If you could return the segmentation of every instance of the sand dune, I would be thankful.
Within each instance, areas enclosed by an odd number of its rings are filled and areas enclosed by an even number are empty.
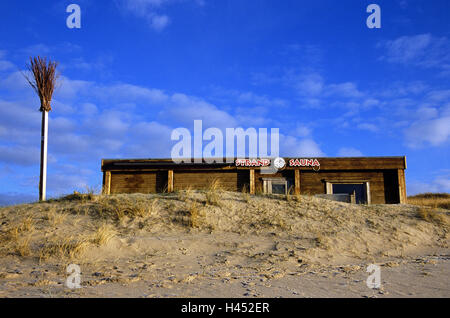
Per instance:
[[[0,297],[40,296],[183,297],[296,297],[335,296],[339,297],[372,296],[450,296],[448,247],[450,226],[448,210],[425,208],[409,205],[379,205],[365,206],[329,201],[309,196],[254,196],[217,190],[203,191],[184,191],[172,194],[96,196],[76,194],[44,203],[27,204],[0,209]],[[379,264],[389,280],[383,282],[384,289],[373,291],[365,286],[366,268],[369,263]],[[79,264],[83,288],[72,290],[64,286],[67,264]]]

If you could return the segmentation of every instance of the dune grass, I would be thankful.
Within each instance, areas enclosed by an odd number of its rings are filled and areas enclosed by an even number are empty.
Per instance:
[[[103,224],[95,231],[91,240],[92,243],[101,246],[106,244],[117,234],[116,230],[113,229],[111,225],[105,224]]]
[[[219,206],[220,206],[220,195],[219,190],[220,192],[221,188],[219,180],[215,179],[213,180],[212,180],[208,188],[205,193],[206,198],[206,202],[208,205]]]
[[[80,259],[84,253],[91,243],[86,237],[77,237],[71,236],[69,237],[57,238],[53,238],[48,241],[40,248],[39,253],[39,260],[44,261],[49,259],[53,257],[60,259],[67,259],[71,260],[76,259]]]
[[[360,251],[365,248],[365,243],[381,236],[380,241],[390,239],[400,247],[412,240],[422,243],[412,234],[407,239],[401,238],[406,233],[420,233],[430,238],[430,242],[434,242],[434,234],[444,238],[448,235],[449,214],[432,206],[383,205],[365,206],[330,201],[308,196],[294,195],[291,190],[287,195],[251,195],[247,192],[237,193],[222,190],[217,182],[213,181],[207,190],[188,190],[169,195],[165,194],[140,194],[94,195],[76,193],[53,201],[0,208],[0,256],[13,255],[24,257],[33,257],[42,261],[51,259],[58,260],[83,259],[85,251],[102,247],[115,237],[121,239],[131,236],[159,235],[195,232],[229,232],[241,234],[284,236],[295,243],[297,239],[314,242],[313,247],[324,250],[343,249]],[[417,198],[425,200],[448,199],[445,195],[426,195]]]
[[[449,225],[448,220],[449,219],[445,217],[445,215],[436,211],[431,208],[427,207],[422,207],[422,206],[418,208],[417,213],[418,217],[428,222],[432,222],[444,226]]]
[[[407,197],[407,203],[419,206],[426,206],[434,208],[450,209],[450,194],[446,193],[425,193],[416,195],[412,196]]]

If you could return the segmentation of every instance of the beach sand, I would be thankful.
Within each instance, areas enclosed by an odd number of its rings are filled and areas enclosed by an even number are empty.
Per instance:
[[[425,208],[409,205],[378,205],[364,206],[330,201],[309,196],[259,196],[215,190],[211,191],[185,191],[169,194],[140,194],[105,196],[75,195],[47,202],[14,206],[0,209],[0,297],[300,297],[450,297],[449,210]],[[66,271],[68,264],[77,264],[80,268],[80,288],[72,289],[65,286],[69,275]],[[367,268],[371,263],[380,266],[381,286],[376,289],[369,288],[366,283],[368,276]]]

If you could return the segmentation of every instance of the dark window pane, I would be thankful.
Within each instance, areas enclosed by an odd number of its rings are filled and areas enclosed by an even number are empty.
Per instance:
[[[356,203],[360,204],[362,203],[366,203],[366,197],[365,188],[363,184],[333,184],[333,194],[352,194],[355,190],[356,196]]]
[[[286,192],[285,185],[283,184],[272,184],[272,194],[285,194]]]

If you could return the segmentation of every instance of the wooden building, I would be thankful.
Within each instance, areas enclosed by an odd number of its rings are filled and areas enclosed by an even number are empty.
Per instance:
[[[103,182],[103,190],[104,194],[171,192],[188,188],[195,189],[203,189],[208,187],[212,181],[217,180],[223,190],[240,191],[247,188],[250,193],[264,193],[283,194],[288,192],[313,195],[320,194],[352,194],[358,203],[374,204],[395,203],[404,203],[406,199],[405,175],[406,163],[406,157],[373,157],[329,158],[278,158],[274,163],[269,159],[250,160],[246,159],[237,159],[230,163],[175,163],[170,159],[136,159],[116,160],[106,159],[102,160]],[[268,165],[274,166],[281,168],[276,171],[266,171]]]

